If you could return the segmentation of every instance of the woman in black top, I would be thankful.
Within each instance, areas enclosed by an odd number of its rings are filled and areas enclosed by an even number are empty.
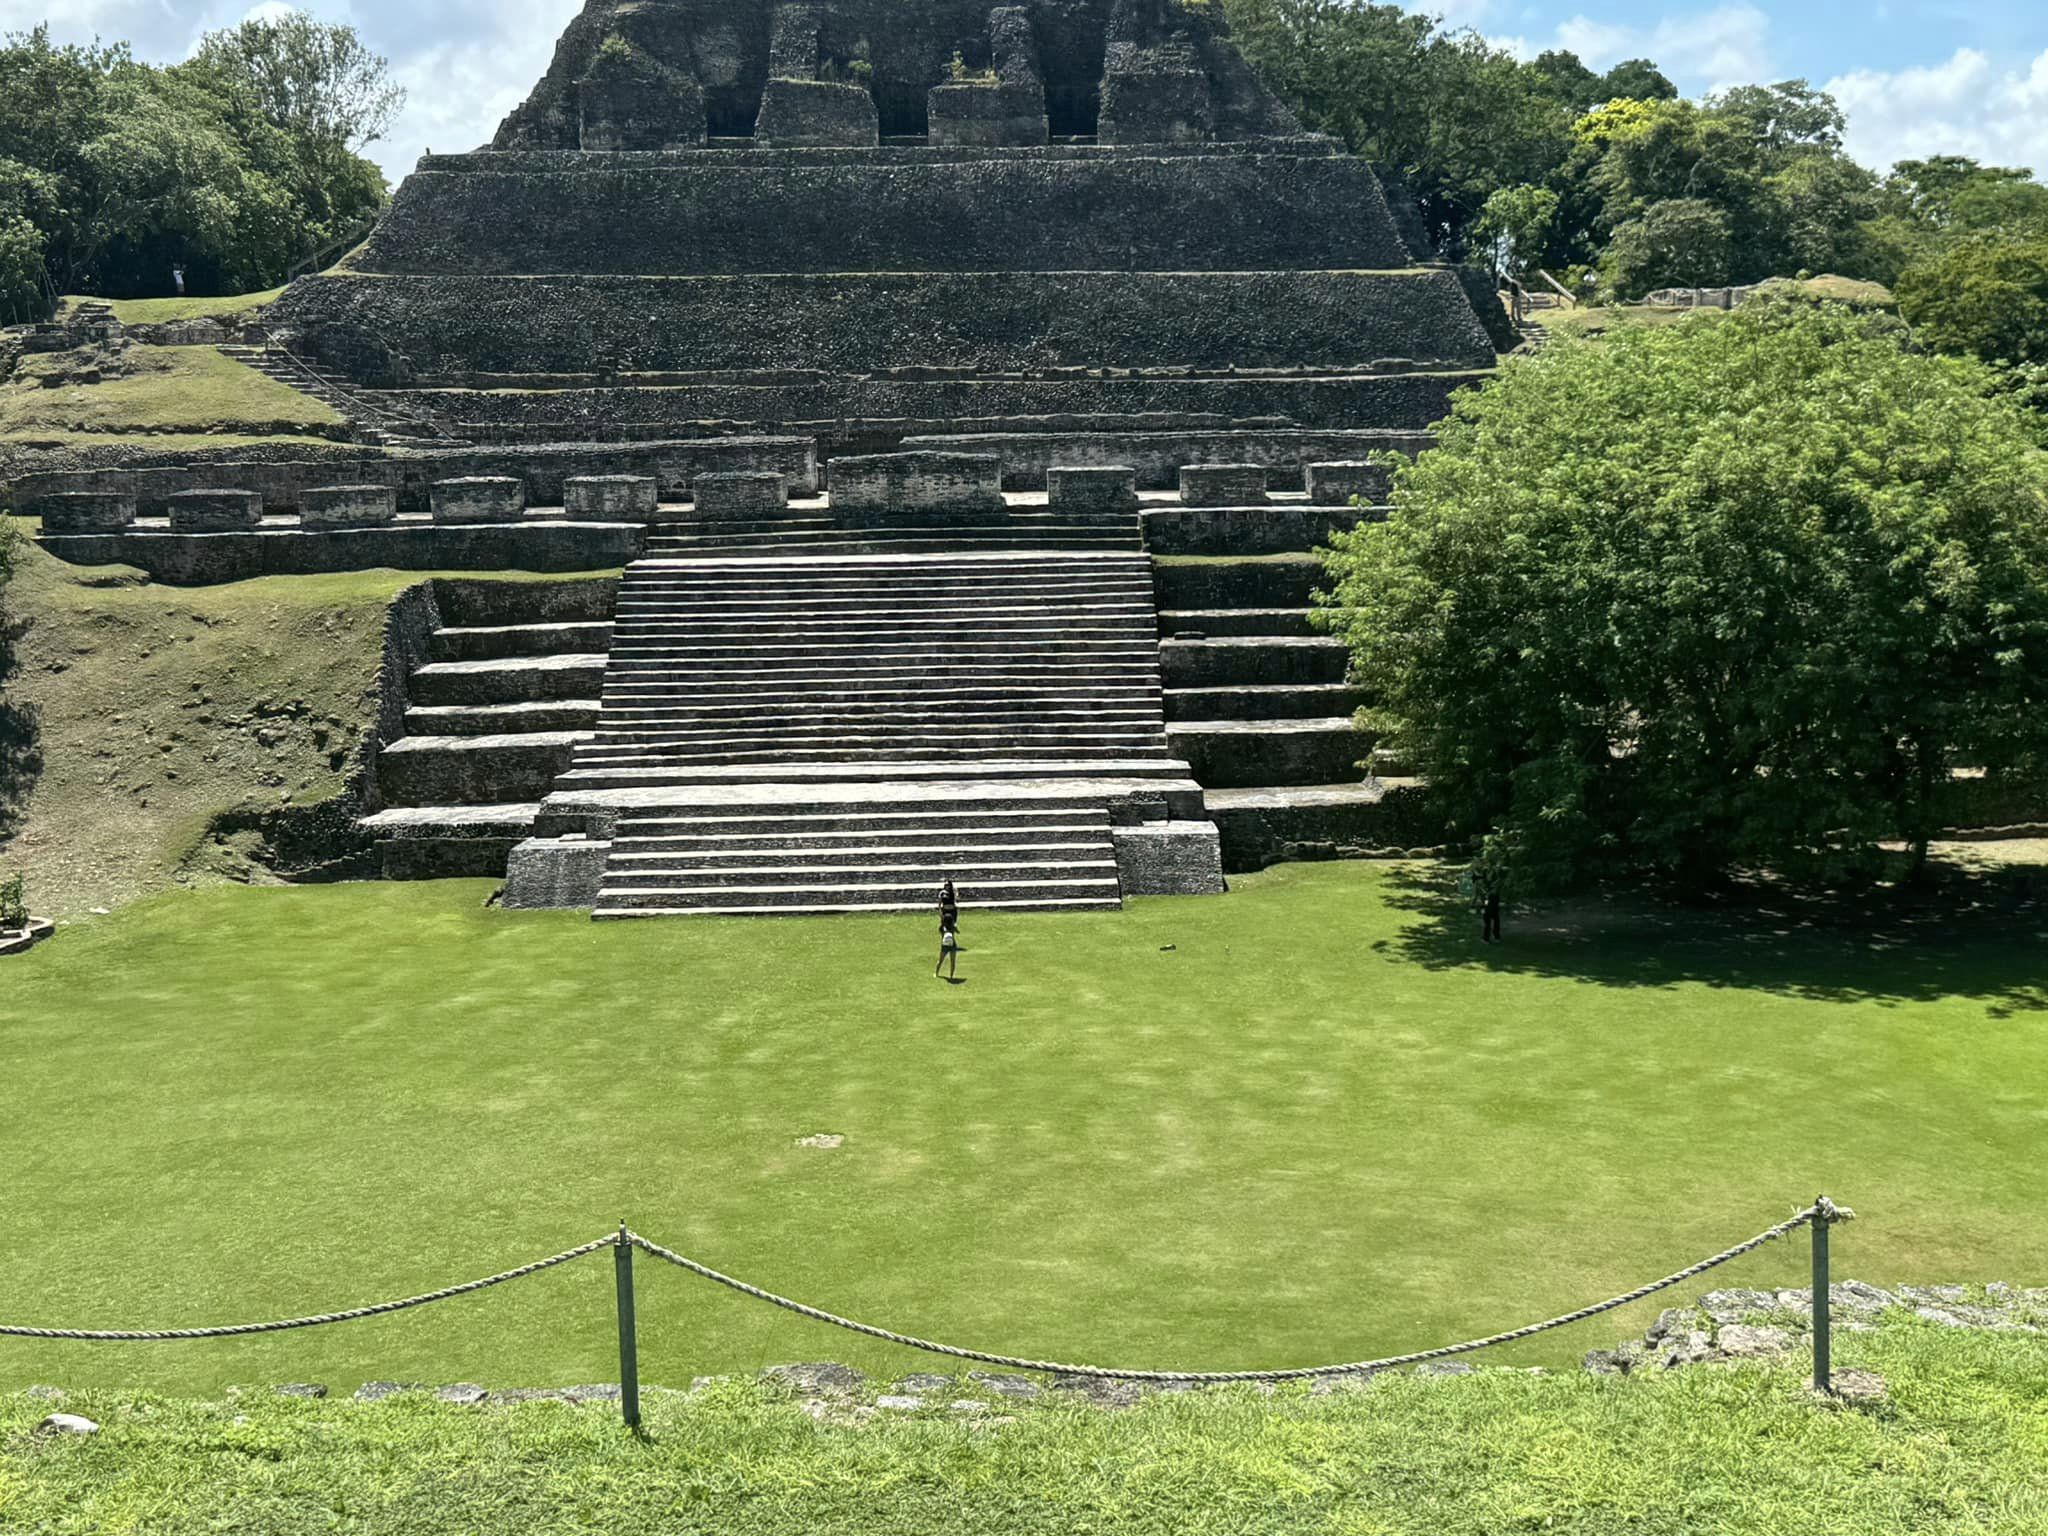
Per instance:
[[[953,882],[947,879],[942,888],[939,905],[940,925],[940,949],[939,962],[935,969],[935,976],[951,967],[948,979],[956,979],[958,942],[958,902]]]

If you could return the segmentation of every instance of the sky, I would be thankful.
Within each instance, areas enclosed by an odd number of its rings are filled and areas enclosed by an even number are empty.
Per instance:
[[[1625,4],[1610,0],[1442,0],[1424,7],[1528,56],[1551,47],[1568,47],[1597,69],[1629,57],[1650,56],[1691,96],[1727,85],[1805,78],[1832,91],[1849,115],[1849,153],[1879,170],[1902,158],[1957,152],[1996,164],[2028,166],[2048,181],[2048,0],[1731,0],[1710,4]],[[350,22],[392,65],[410,100],[387,139],[368,148],[396,183],[426,148],[457,152],[482,144],[546,69],[555,40],[582,0],[302,0],[321,19]],[[285,6],[268,0],[0,0],[0,32],[18,31],[47,20],[60,41],[126,38],[144,59],[173,60],[187,55],[202,32]]]

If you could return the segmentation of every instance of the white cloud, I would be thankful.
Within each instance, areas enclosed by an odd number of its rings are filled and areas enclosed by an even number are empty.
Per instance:
[[[1770,77],[1769,17],[1754,5],[1735,2],[1699,12],[1667,14],[1651,25],[1605,23],[1578,14],[1557,27],[1555,46],[1576,52],[1590,68],[1603,71],[1627,58],[1648,57],[1681,85],[1696,91],[1765,81]]]
[[[2025,70],[1998,67],[1983,52],[1963,47],[1942,63],[1890,72],[1862,70],[1838,77],[1825,84],[1848,114],[1847,149],[1857,159],[1882,170],[1899,160],[1945,153],[1968,155],[1986,163],[2029,167],[2048,178],[2048,50],[2041,53]]]

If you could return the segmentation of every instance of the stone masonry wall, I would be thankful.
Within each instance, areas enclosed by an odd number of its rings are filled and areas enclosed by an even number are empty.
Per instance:
[[[751,154],[543,171],[424,171],[408,178],[354,268],[367,273],[465,275],[556,272],[705,274],[864,271],[1389,269],[1409,266],[1369,167],[1349,157],[1268,154],[1211,156],[1030,157],[845,164],[788,163]]]
[[[423,373],[752,370],[768,358],[787,368],[852,373],[917,365],[1002,371],[1067,366],[1239,368],[1353,365],[1388,357],[1459,368],[1489,366],[1495,355],[1454,276],[1445,271],[1412,272],[1066,272],[749,276],[722,278],[582,277],[313,277],[293,285],[273,309],[273,325],[340,324],[393,338]]]

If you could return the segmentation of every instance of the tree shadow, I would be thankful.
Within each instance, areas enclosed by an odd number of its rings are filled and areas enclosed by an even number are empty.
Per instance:
[[[1992,1020],[2048,1012],[2048,865],[1993,869],[1945,867],[1925,886],[1878,886],[1849,892],[1758,878],[1739,882],[1710,903],[1687,903],[1653,887],[1633,887],[1547,903],[1510,905],[1502,943],[1481,944],[1477,913],[1457,891],[1453,873],[1414,864],[1389,873],[1386,900],[1419,919],[1376,948],[1429,969],[1465,968],[1578,980],[1613,987],[1661,987],[1686,982],[1825,1000],[1897,1003],[1957,997],[1984,998]]]
[[[0,846],[12,836],[23,813],[29,793],[43,768],[38,712],[32,704],[21,698],[13,683],[20,666],[20,641],[29,623],[14,616],[4,605],[0,605]]]

